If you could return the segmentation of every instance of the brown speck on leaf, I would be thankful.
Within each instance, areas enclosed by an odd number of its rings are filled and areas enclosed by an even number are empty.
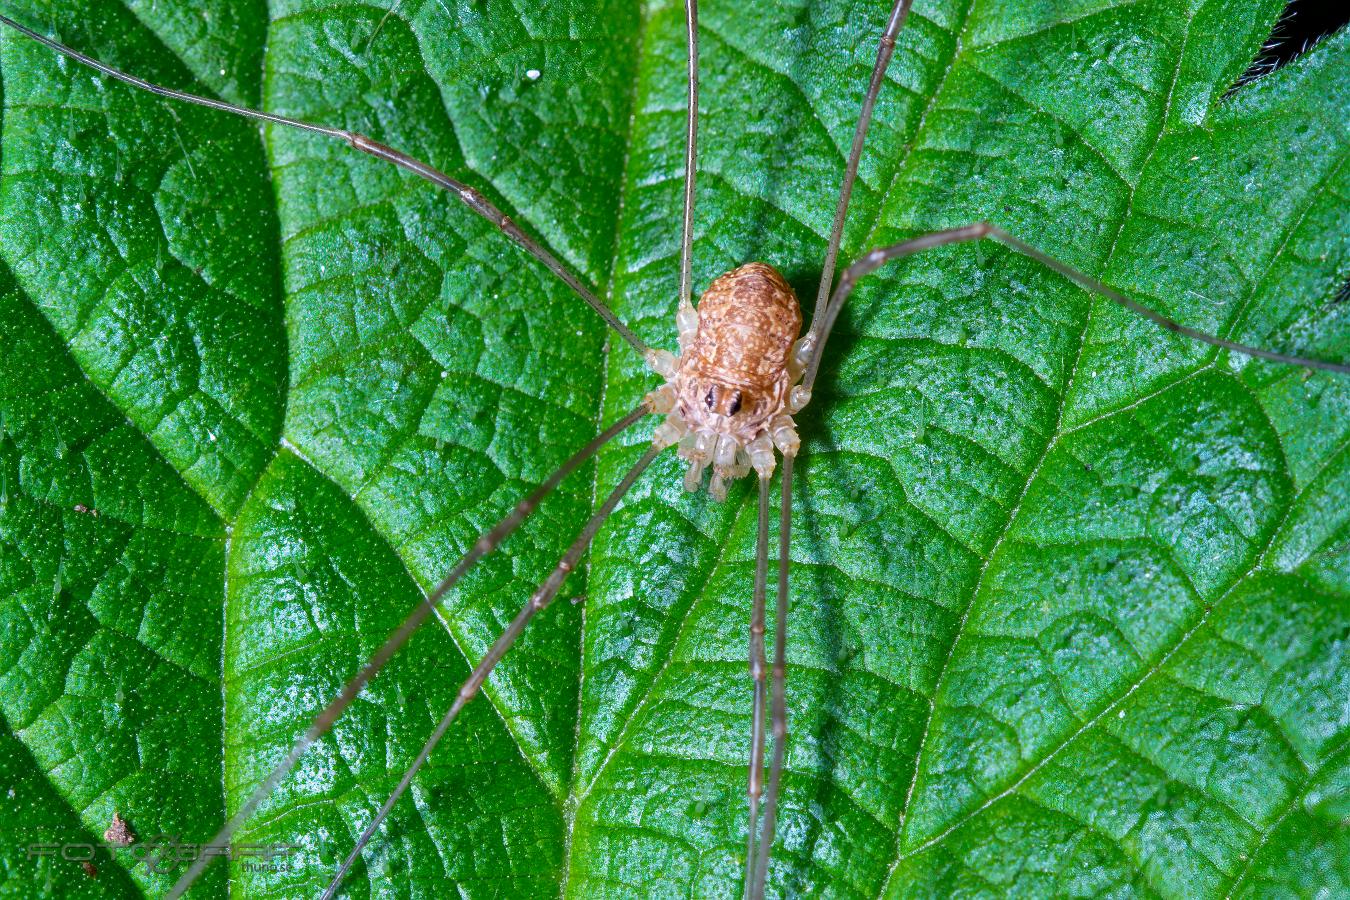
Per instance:
[[[125,820],[115,811],[110,825],[104,833],[104,840],[111,845],[121,847],[129,846],[136,842],[136,835]]]
[[[89,878],[97,878],[98,874],[98,868],[91,862],[86,860],[81,862],[81,866],[86,874]]]
[[[98,517],[99,514],[97,510],[86,506],[82,504],[75,504],[73,508],[76,512],[89,515],[93,517]]]

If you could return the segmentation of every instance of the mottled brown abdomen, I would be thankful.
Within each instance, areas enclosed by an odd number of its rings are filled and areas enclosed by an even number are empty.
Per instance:
[[[697,329],[692,341],[680,358],[674,381],[677,411],[693,432],[728,435],[743,445],[764,433],[775,416],[784,412],[792,377],[789,364],[801,325],[801,313],[794,292],[778,272],[765,263],[749,263],[716,279],[704,294],[697,307]]]
[[[718,375],[730,383],[738,383],[748,388],[769,388],[786,376],[789,356],[801,327],[800,307],[792,289],[775,269],[765,263],[749,263],[717,278],[703,295],[698,305],[698,332],[689,354],[691,363],[705,374]]]

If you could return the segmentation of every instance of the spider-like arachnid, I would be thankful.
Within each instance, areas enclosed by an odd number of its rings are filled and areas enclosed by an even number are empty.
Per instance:
[[[663,845],[672,859],[699,859],[670,879],[687,885],[687,893],[724,893],[733,860],[745,897],[759,898],[773,882],[787,893],[813,893],[816,886],[792,864],[775,861],[771,852],[778,843],[785,761],[792,750],[795,732],[788,731],[789,600],[800,578],[820,579],[821,547],[832,544],[839,557],[828,564],[852,581],[813,589],[813,596],[833,596],[850,611],[850,628],[869,629],[884,644],[886,627],[908,633],[893,645],[912,647],[916,635],[946,634],[935,657],[912,663],[914,684],[896,685],[877,673],[891,668],[874,660],[859,667],[876,681],[857,686],[858,696],[872,695],[879,714],[869,725],[853,723],[839,713],[837,731],[876,731],[867,736],[875,752],[904,746],[913,761],[896,792],[894,774],[883,761],[840,747],[849,743],[846,733],[821,739],[821,728],[803,731],[812,737],[808,752],[846,761],[844,766],[874,767],[876,772],[853,772],[860,796],[850,800],[864,810],[863,825],[841,826],[830,837],[805,837],[819,818],[812,804],[827,805],[823,788],[802,791],[795,810],[794,857],[811,841],[824,866],[843,873],[876,867],[849,858],[860,846],[875,849],[871,836],[844,850],[852,839],[900,806],[902,838],[876,887],[902,893],[919,885],[919,892],[953,892],[956,885],[923,885],[900,863],[936,846],[982,811],[1005,799],[1074,738],[1097,726],[1110,711],[1125,717],[1124,703],[1178,653],[1177,667],[1185,664],[1187,642],[1251,572],[1274,579],[1278,574],[1312,583],[1310,590],[1334,594],[1333,576],[1262,568],[1269,554],[1306,538],[1284,521],[1305,523],[1321,501],[1315,485],[1333,476],[1344,452],[1339,432],[1321,446],[1315,437],[1291,449],[1289,435],[1318,429],[1318,403],[1289,400],[1290,385],[1307,385],[1306,374],[1323,369],[1316,379],[1341,379],[1350,369],[1317,343],[1335,335],[1337,312],[1261,311],[1261,300],[1300,278],[1279,268],[1290,259],[1307,264],[1305,291],[1335,290],[1347,251],[1341,242],[1327,244],[1319,258],[1313,238],[1327,230],[1314,222],[1305,242],[1290,245],[1310,216],[1332,217],[1321,205],[1323,191],[1335,198],[1341,164],[1314,159],[1318,187],[1281,242],[1262,236],[1256,253],[1266,265],[1254,274],[1224,255],[1213,252],[1213,266],[1183,257],[1189,252],[1199,259],[1209,247],[1187,232],[1195,223],[1167,223],[1166,191],[1145,183],[1155,159],[1174,161],[1209,132],[1250,126],[1259,119],[1283,120],[1260,103],[1278,107],[1280,90],[1297,96],[1298,81],[1322,78],[1339,93],[1323,105],[1332,112],[1331,125],[1302,109],[1276,111],[1292,120],[1309,114],[1298,136],[1311,142],[1310,132],[1345,136],[1333,113],[1345,113],[1350,90],[1334,71],[1345,54],[1324,49],[1320,60],[1305,60],[1300,74],[1283,76],[1292,84],[1220,99],[1245,62],[1238,51],[1192,55],[1188,51],[1189,28],[1212,32],[1224,25],[1208,10],[1189,11],[1185,29],[1156,38],[1174,64],[1170,73],[1141,43],[1093,44],[1101,58],[1063,75],[1065,92],[1087,91],[1102,59],[1123,72],[1109,101],[1096,107],[1049,92],[1043,106],[1024,100],[1026,120],[983,121],[981,89],[1019,97],[1038,76],[1001,68],[1005,63],[992,48],[1033,39],[1043,31],[1065,36],[1047,51],[1065,65],[1078,60],[1078,32],[1116,33],[1118,18],[1129,14],[1105,5],[1061,20],[1042,14],[1048,20],[994,40],[991,25],[967,4],[958,21],[945,21],[937,11],[923,21],[924,38],[915,45],[916,96],[936,98],[944,89],[955,95],[949,104],[903,104],[893,98],[889,110],[898,116],[889,129],[903,135],[901,162],[887,171],[888,187],[867,189],[883,197],[906,183],[901,169],[916,153],[951,154],[960,158],[967,185],[996,192],[997,163],[981,162],[979,139],[970,136],[981,127],[1050,135],[1048,180],[1083,178],[1082,191],[1100,188],[1112,197],[1100,210],[1087,198],[1072,212],[1097,229],[1083,232],[1056,215],[1068,215],[1058,192],[1044,193],[1039,187],[1020,198],[1032,212],[1010,206],[1011,195],[977,221],[962,221],[960,209],[947,210],[948,226],[934,229],[931,215],[918,207],[897,218],[897,240],[878,243],[837,272],[836,262],[849,225],[850,198],[857,184],[874,113],[886,90],[900,91],[886,79],[911,0],[899,0],[877,27],[882,29],[872,73],[863,97],[851,144],[842,156],[842,179],[805,334],[793,284],[803,282],[797,260],[738,261],[713,280],[695,306],[699,114],[698,14],[693,0],[684,5],[688,52],[679,289],[675,295],[674,328],[666,328],[672,353],[638,334],[656,333],[654,323],[627,324],[613,283],[609,292],[594,292],[577,272],[577,260],[586,253],[567,247],[570,253],[552,250],[535,229],[516,224],[502,211],[503,201],[421,159],[442,152],[441,135],[413,135],[428,153],[405,152],[383,133],[379,141],[351,128],[317,123],[171,89],[112,68],[33,27],[0,16],[0,21],[46,48],[7,43],[7,53],[55,52],[96,70],[101,75],[179,101],[269,123],[269,147],[280,184],[317,161],[329,162],[314,136],[335,140],[447,191],[541,266],[540,275],[557,279],[584,301],[660,380],[646,384],[641,402],[550,473],[534,480],[543,482],[483,533],[466,536],[463,525],[481,518],[459,508],[452,517],[456,527],[423,544],[417,528],[431,527],[388,498],[400,479],[380,480],[392,471],[410,483],[435,468],[437,488],[453,488],[455,467],[464,461],[443,462],[446,438],[434,437],[435,447],[411,441],[396,447],[381,436],[378,421],[370,426],[371,446],[361,446],[362,423],[342,425],[340,413],[325,417],[321,408],[334,394],[306,392],[325,377],[326,367],[341,365],[345,355],[399,341],[409,332],[446,368],[440,373],[445,386],[414,386],[427,403],[472,407],[468,391],[456,394],[455,379],[465,370],[455,349],[474,342],[469,333],[492,319],[492,302],[479,302],[472,317],[430,316],[400,306],[409,297],[395,296],[407,283],[436,281],[425,272],[444,272],[447,293],[455,294],[460,281],[485,280],[434,246],[447,213],[443,195],[409,190],[401,179],[393,189],[374,192],[360,177],[339,189],[343,199],[333,203],[345,216],[366,206],[387,204],[422,259],[390,273],[389,296],[355,297],[345,316],[298,303],[288,312],[288,337],[300,364],[290,372],[289,424],[279,435],[291,461],[257,462],[255,444],[267,444],[271,425],[255,421],[249,411],[230,410],[230,397],[200,383],[194,389],[217,404],[159,404],[144,397],[164,384],[163,370],[172,370],[172,341],[159,348],[138,333],[146,324],[125,310],[140,310],[135,297],[122,308],[117,299],[136,294],[153,299],[163,286],[192,272],[207,287],[202,305],[190,303],[158,323],[166,332],[185,331],[206,356],[231,354],[231,328],[239,328],[248,345],[255,340],[239,305],[266,309],[245,274],[258,234],[235,217],[257,198],[210,197],[196,202],[189,196],[197,165],[228,166],[233,154],[248,155],[228,140],[240,140],[240,132],[214,147],[189,151],[181,136],[178,113],[167,107],[180,145],[147,192],[154,195],[159,217],[180,223],[216,212],[240,244],[224,256],[237,268],[214,267],[211,262],[192,264],[202,254],[196,238],[170,232],[164,242],[176,264],[144,260],[123,245],[135,227],[139,211],[95,202],[100,237],[85,242],[74,236],[53,251],[69,260],[122,254],[126,276],[93,286],[67,286],[74,296],[61,298],[60,268],[31,246],[11,248],[10,264],[27,290],[48,292],[40,306],[92,373],[91,379],[113,399],[140,396],[126,413],[176,469],[247,534],[279,528],[273,519],[279,511],[301,522],[310,514],[301,493],[289,493],[285,483],[309,476],[285,473],[286,465],[323,471],[336,444],[353,451],[360,461],[331,477],[358,503],[373,503],[370,518],[419,553],[418,568],[447,560],[450,547],[464,552],[448,574],[427,594],[287,752],[277,754],[270,702],[285,699],[302,705],[314,698],[287,696],[285,682],[269,683],[260,676],[256,701],[241,691],[233,717],[227,704],[226,728],[262,745],[259,734],[270,733],[271,749],[252,756],[227,778],[230,819],[209,847],[224,849],[257,813],[270,815],[259,833],[288,832],[286,818],[305,808],[306,781],[317,781],[316,793],[328,792],[347,766],[359,768],[362,751],[346,747],[340,728],[324,762],[301,778],[295,793],[274,797],[289,775],[354,708],[373,679],[447,599],[456,598],[444,630],[473,665],[414,759],[398,759],[398,776],[378,810],[359,806],[342,824],[359,821],[362,830],[345,845],[325,897],[339,891],[354,864],[381,858],[379,845],[369,846],[462,709],[488,685],[489,679],[534,618],[549,607],[620,504],[666,448],[680,456],[684,487],[697,494],[706,485],[714,500],[726,500],[730,483],[753,474],[757,483],[753,558],[748,596],[750,682],[748,809],[741,813],[743,844],[737,854],[726,851],[726,834],[697,825]],[[614,666],[602,673],[607,698],[588,724],[591,747],[578,747],[571,767],[579,794],[558,777],[559,761],[547,750],[558,734],[557,714],[534,708],[528,690],[546,681],[555,644],[536,643],[516,671],[495,684],[498,732],[510,734],[539,782],[532,787],[567,799],[556,803],[568,839],[550,842],[547,828],[524,828],[529,848],[512,846],[512,840],[500,838],[507,859],[530,853],[547,862],[561,850],[576,853],[576,821],[588,798],[584,814],[592,824],[607,820],[606,828],[595,827],[586,848],[608,861],[598,869],[576,875],[575,860],[562,867],[569,891],[589,894],[608,883],[615,892],[653,890],[654,885],[625,884],[611,872],[625,872],[624,854],[639,844],[626,845],[620,821],[631,812],[602,805],[640,796],[660,808],[660,795],[678,794],[669,773],[653,773],[631,759],[613,762],[628,741],[640,740],[630,729],[646,715],[647,700],[630,697],[638,681],[679,680],[668,659],[656,665],[648,659],[642,635],[603,630],[585,640],[609,642],[598,651]],[[902,314],[875,346],[860,347],[860,361],[831,390],[835,397],[849,394],[848,381],[873,382],[876,406],[860,405],[848,414],[879,431],[901,432],[876,438],[876,448],[895,447],[896,459],[890,461],[911,476],[920,467],[928,473],[905,486],[910,514],[875,512],[865,495],[877,478],[865,465],[847,462],[839,466],[839,483],[854,485],[847,515],[826,495],[816,510],[826,517],[850,520],[843,526],[818,522],[799,571],[792,568],[794,462],[803,445],[795,416],[812,410],[832,334],[859,280],[905,257],[921,254],[907,270],[907,285],[925,297],[923,314],[908,322]],[[605,476],[589,519],[511,620],[483,647],[465,647],[465,632],[481,635],[501,604],[474,620],[470,571],[523,525],[526,531],[546,497],[628,430],[649,416],[660,417],[649,446],[617,477]],[[62,193],[63,183],[55,176],[45,185],[22,135],[44,128],[42,106],[33,100],[52,87],[37,80],[16,85],[26,101],[13,106],[31,119],[14,125],[19,151],[5,154],[6,220],[19,233],[18,218],[32,216],[37,228],[52,232],[86,214],[79,195]],[[283,210],[291,271],[288,289],[295,295],[321,290],[327,261],[344,250],[361,258],[371,285],[377,285],[384,268],[381,248],[360,236],[331,231],[330,200],[284,194],[298,209]],[[1032,594],[1045,615],[1040,631],[1018,621],[1009,624],[1010,638],[1021,628],[1043,641],[1040,649],[1053,676],[992,678],[987,694],[981,694],[981,653],[1006,652],[1011,660],[1024,646],[1010,639],[1007,652],[980,648],[981,635],[997,633],[999,611],[1015,620],[1031,606],[974,605],[978,592]],[[323,10],[291,10],[298,34],[282,30],[274,38],[284,59],[287,43],[301,34],[356,67],[380,38],[406,43],[411,32],[392,9],[387,16],[365,11],[315,26],[307,20]],[[431,844],[464,848],[449,878],[468,894],[490,893],[505,877],[474,859],[478,840],[518,812],[495,783],[483,789],[493,796],[473,815],[452,815],[463,833],[438,836],[434,820],[425,827]],[[1206,291],[1224,287],[1241,295],[1216,303],[1196,288],[1194,302],[1156,296],[1167,314],[1113,286],[1118,278],[1159,294],[1174,278],[1146,267],[1118,271],[1112,267],[1119,257],[1136,262],[1149,257],[1151,240],[1172,257],[1171,266],[1194,265]],[[419,378],[414,367],[398,368],[398,351],[378,359],[379,376],[341,386],[368,392],[362,414],[394,421],[408,412],[400,409],[402,380]],[[1066,617],[1055,618],[1050,604],[1067,596],[1095,599],[1126,588],[1140,632],[1116,643],[1112,630],[1124,627],[1086,599],[1076,611],[1084,615],[1048,641],[1051,626]],[[1133,91],[1146,114],[1157,113],[1155,126],[1112,144],[1113,123],[1087,114],[1095,110],[1100,117]],[[1066,530],[1091,562],[1058,560],[1066,574],[1055,587],[1030,588],[1036,567],[1052,568],[1059,550],[1047,522],[1072,523]],[[241,584],[273,577],[288,540],[278,540],[271,549],[252,548],[227,564]],[[328,85],[320,72],[268,70],[274,80],[292,79],[298,106],[325,107]],[[744,677],[700,681],[693,675],[682,702],[716,714],[730,685],[742,686]],[[696,735],[673,736],[671,718],[640,738],[646,760],[662,759],[662,739],[680,743],[680,752],[671,751],[671,770],[701,739]],[[410,102],[427,102],[424,84],[396,63],[407,62],[395,52],[393,65],[369,75],[372,91],[385,83],[403,90]],[[237,648],[243,639],[226,631],[226,646],[235,645],[241,677],[302,651],[306,640],[280,641],[286,650],[264,660]],[[1016,726],[1039,714],[1060,720],[1046,731],[1055,749],[1008,749],[1026,736]],[[881,591],[907,596],[905,618],[883,622],[859,612]],[[1343,745],[1342,724],[1327,741],[1330,747],[1300,748],[1310,784]],[[328,633],[335,623],[298,621],[311,613],[274,607],[282,631],[312,636]],[[1265,392],[1256,403],[1267,412],[1278,406],[1288,421],[1255,425],[1239,400],[1224,392]],[[463,431],[448,438],[497,460],[474,415],[462,415]],[[1286,454],[1304,454],[1288,465],[1285,482],[1269,475],[1261,459],[1284,437]],[[102,171],[133,183],[144,175],[139,159],[101,160]],[[278,374],[265,357],[250,377],[247,358],[229,358],[223,370],[264,382]],[[725,543],[734,529],[734,515],[699,506],[701,524],[720,532]],[[943,44],[928,31],[957,34],[948,48],[950,58],[930,71],[920,50]],[[193,883],[219,853],[201,853],[170,891],[176,897]],[[955,283],[936,273],[944,265],[973,280],[995,281],[972,294],[953,293]],[[1116,659],[1128,671],[1118,684],[1116,674],[1080,662],[1056,669],[1062,657]],[[960,54],[985,51],[965,81],[947,86]],[[430,704],[436,689],[412,701],[399,681],[397,701],[385,696],[380,713],[397,712],[405,703]],[[100,166],[84,166],[50,154],[50,165],[58,174],[83,178]],[[229,450],[218,457],[192,446],[191,436],[221,437]],[[1331,523],[1318,538],[1317,553],[1347,526],[1333,511],[1321,514]],[[1037,545],[1039,555],[996,557],[1005,540]],[[298,568],[291,586],[300,594],[317,559],[285,560]],[[405,802],[434,818],[436,786]],[[870,557],[850,559],[854,532],[871,532]],[[550,542],[536,533],[531,548],[521,548],[521,569],[534,572],[531,552],[547,550]],[[970,705],[982,712],[971,717],[967,734],[942,729]],[[470,765],[460,776],[457,798],[474,798],[476,770]],[[923,792],[955,792],[954,811],[939,812]],[[92,108],[71,99],[69,120],[53,128],[80,130],[80,116]],[[1033,654],[994,669],[1005,674],[1024,665],[1029,672],[1045,661]],[[1142,546],[1166,551],[1175,557],[1172,567],[1140,556]],[[1058,679],[1083,696],[1049,698],[1047,685]],[[636,595],[649,588],[602,583],[611,596]],[[959,244],[997,245],[995,264],[980,249],[958,255]],[[592,793],[602,775],[619,785],[608,799]],[[679,796],[694,808],[727,799],[714,790],[707,798]],[[544,314],[563,319],[579,316],[585,311],[556,305]],[[943,325],[946,334],[916,334],[918,319]],[[769,596],[773,594],[773,657],[766,650]],[[1115,520],[1094,518],[1107,498],[1118,504]],[[918,400],[912,406],[897,407],[892,393],[902,387]],[[484,508],[496,512],[504,505],[500,495],[478,497]],[[666,585],[669,608],[681,593],[698,585]],[[1037,247],[1057,245],[1070,253],[1074,265]],[[110,90],[103,81],[82,82],[71,91]],[[639,809],[635,828],[661,833],[665,824],[645,823]],[[1039,328],[1062,333],[1041,343],[1027,337]],[[1055,232],[1050,239],[1024,229],[1029,220]],[[466,239],[458,249],[464,259],[484,251]],[[532,796],[518,801],[530,816],[537,805],[550,805]],[[510,307],[529,328],[537,311]],[[1269,361],[1255,376],[1245,369],[1251,357]],[[532,883],[528,874],[504,890],[513,895]],[[1344,385],[1318,380],[1318,391],[1344,392]],[[398,132],[397,112],[379,123],[386,131]],[[847,648],[833,663],[841,672],[850,669]],[[646,863],[655,870],[670,864],[659,852]],[[981,759],[981,752],[1012,754],[1012,761]],[[766,209],[779,197],[761,185],[761,197]],[[1249,742],[1257,740],[1235,726],[1223,732]],[[533,886],[544,893],[558,889],[546,876]],[[971,298],[1004,295],[982,310]],[[1251,191],[1260,191],[1261,173],[1253,161]],[[342,841],[346,836],[329,821],[327,839]],[[409,722],[387,722],[377,727],[400,733]],[[842,446],[824,439],[816,446],[839,455]],[[651,523],[630,518],[628,527],[641,534]],[[541,81],[548,70],[528,69],[527,82]],[[110,131],[138,126],[113,116]],[[524,390],[553,395],[555,387],[533,384]],[[1021,765],[1020,752],[1043,753],[1035,762]],[[436,14],[436,3],[416,13],[420,22]],[[681,639],[653,625],[663,644]],[[926,127],[936,133],[924,145],[916,135]],[[1003,727],[1012,735],[993,736],[978,731]],[[569,226],[554,234],[555,241],[575,236]],[[1014,724],[997,720],[989,708],[998,707]],[[590,374],[574,373],[587,395]],[[1274,340],[1282,349],[1257,346],[1257,338]],[[226,420],[231,429],[218,435],[212,423]],[[641,221],[673,220],[664,210]],[[511,364],[488,366],[499,379]],[[585,501],[575,492],[570,495],[574,513]],[[1332,632],[1349,617],[1330,615]],[[552,433],[545,423],[537,423],[545,444]],[[1055,847],[1072,856],[1068,836]],[[519,468],[530,473],[538,469],[536,458]],[[1230,888],[1249,876],[1241,866]],[[965,35],[976,50],[963,50],[959,36]],[[1258,833],[1265,826],[1236,815]],[[1159,83],[1136,84],[1137,78],[1159,77]],[[97,508],[80,504],[77,512],[90,515]],[[475,586],[498,591],[500,584],[481,582]],[[665,563],[663,575],[679,567],[678,561]],[[225,313],[210,301],[236,305]],[[811,453],[811,437],[807,434],[803,462]],[[719,34],[720,50],[735,42]],[[629,260],[634,272],[650,261]],[[356,153],[338,166],[358,165]],[[1285,507],[1279,516],[1261,504]],[[1051,100],[1062,101],[1061,122]],[[771,484],[778,477],[777,511]],[[238,88],[222,83],[219,91],[229,94]],[[682,854],[681,841],[699,845]],[[1148,635],[1147,622],[1154,622],[1159,634]],[[1232,229],[1217,232],[1237,243]],[[941,686],[947,693],[944,707],[937,698]],[[1260,20],[1249,29],[1259,40]],[[350,26],[361,38],[338,32]],[[1258,107],[1258,113],[1245,112],[1243,103]],[[341,338],[352,338],[355,347],[342,346]],[[1182,313],[1197,314],[1196,327]],[[250,620],[235,620],[247,633]],[[1212,186],[1197,172],[1195,183]],[[445,421],[457,422],[457,413],[448,412]],[[777,542],[772,541],[773,521],[777,520]],[[1148,503],[1136,504],[1136,497],[1147,495]],[[1289,814],[1269,818],[1277,825]],[[965,604],[950,597],[968,594]],[[711,871],[701,871],[705,854]],[[883,697],[888,685],[897,696]]]

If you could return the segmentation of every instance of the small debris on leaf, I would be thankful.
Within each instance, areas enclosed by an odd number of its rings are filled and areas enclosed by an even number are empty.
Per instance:
[[[89,878],[97,878],[98,874],[98,868],[91,862],[86,860],[81,862],[81,866],[86,874]]]
[[[104,833],[104,839],[108,844],[119,847],[127,847],[136,842],[136,835],[125,820],[115,811],[110,825]]]

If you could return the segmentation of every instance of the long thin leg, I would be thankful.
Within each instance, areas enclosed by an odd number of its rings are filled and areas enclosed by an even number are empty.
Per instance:
[[[318,715],[310,726],[297,740],[285,758],[276,765],[240,808],[207,845],[212,848],[227,848],[233,835],[294,767],[312,744],[324,735],[366,685],[384,666],[431,614],[439,602],[477,561],[494,549],[519,526],[564,478],[597,453],[600,448],[651,411],[645,402],[604,431],[573,456],[490,530],[478,539],[454,568],[412,612],[401,626],[387,639],[358,673]],[[167,898],[174,900],[183,894],[217,854],[202,854],[174,885]]]
[[[680,293],[679,298],[681,308],[692,305],[692,250],[694,215],[697,150],[698,102],[698,25],[697,0],[685,0],[688,49],[688,97],[684,203],[681,257]]]
[[[857,123],[836,210],[823,267],[821,280],[813,313],[810,333],[813,343],[818,340],[820,323],[830,293],[848,207],[877,98],[896,45],[896,40],[909,11],[913,0],[897,0],[880,39],[878,54]]]
[[[536,614],[547,607],[557,595],[568,575],[576,566],[599,530],[637,479],[663,449],[662,444],[654,444],[624,476],[585,526],[557,565],[495,642],[461,687],[454,701],[394,790],[359,838],[351,852],[339,868],[322,896],[324,900],[331,900],[340,886],[348,871],[406,789],[463,707],[475,696],[488,676]]]
[[[763,898],[767,877],[767,869],[776,834],[776,819],[782,770],[788,733],[785,697],[787,623],[789,604],[788,589],[792,486],[794,456],[785,454],[782,467],[780,509],[780,529],[777,566],[777,586],[774,661],[772,671],[772,731],[774,742],[772,761],[770,765],[759,850],[753,882],[753,898]]]
[[[759,829],[759,803],[763,788],[763,761],[765,742],[764,725],[766,701],[766,664],[764,640],[765,631],[769,501],[770,477],[761,474],[759,481],[758,527],[755,578],[750,632],[749,661],[750,672],[753,683],[753,704],[750,760],[747,791],[748,802],[747,842],[744,893],[746,900],[759,896],[753,892],[754,868],[757,857],[756,836]]]
[[[405,0],[395,0],[379,21],[366,42],[365,50],[367,53],[390,18],[396,14],[403,4]]]
[[[802,382],[809,392],[818,370],[825,343],[846,300],[859,280],[888,262],[935,247],[987,239],[992,239],[1052,269],[1087,290],[1112,301],[1128,311],[1152,322],[1165,329],[1203,343],[1250,356],[1302,367],[1350,374],[1350,365],[1302,357],[1251,347],[1185,326],[1131,299],[1107,285],[1065,264],[992,224],[980,222],[936,232],[870,251],[844,271],[825,315],[819,341],[813,350]]]
[[[412,173],[450,192],[472,211],[490,222],[521,248],[540,262],[584,300],[597,314],[645,359],[650,348],[619,320],[612,310],[563,266],[561,262],[540,244],[525,233],[481,192],[400,151],[355,132],[275,115],[164,87],[115,69],[0,14],[0,24],[11,28],[55,51],[104,75],[159,96],[217,110],[276,125],[288,126],[343,141],[354,148]]]

